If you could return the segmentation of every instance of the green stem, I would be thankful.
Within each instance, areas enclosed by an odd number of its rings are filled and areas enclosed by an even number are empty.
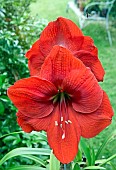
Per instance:
[[[64,164],[64,170],[66,170],[66,164]]]
[[[102,163],[99,165],[101,166],[105,164],[115,158],[116,158],[116,154],[113,155],[107,159]]]

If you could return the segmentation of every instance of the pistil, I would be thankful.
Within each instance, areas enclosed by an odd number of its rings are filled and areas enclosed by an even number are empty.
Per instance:
[[[59,107],[59,120],[57,121],[55,121],[55,126],[60,126],[60,127],[62,131],[62,139],[65,139],[66,135],[66,130],[65,130],[67,125],[72,123],[70,119],[69,121],[69,114],[67,109],[68,101],[70,98],[70,96],[60,88],[59,87],[58,92],[53,98],[53,103],[58,103]]]

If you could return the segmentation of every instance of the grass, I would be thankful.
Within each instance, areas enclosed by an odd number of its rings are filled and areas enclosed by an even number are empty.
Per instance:
[[[34,15],[38,14],[39,18],[45,18],[49,20],[47,21],[50,21],[55,20],[58,16],[62,16],[67,17],[66,10],[68,0],[37,0],[37,2],[36,3],[32,3],[31,6],[32,15]]]
[[[100,84],[105,91],[106,91],[109,96],[111,103],[114,109],[115,112],[116,110],[116,32],[115,28],[112,27],[110,28],[112,37],[113,43],[112,47],[109,46],[109,44],[105,27],[105,25],[98,23],[94,23],[89,25],[83,29],[83,34],[91,36],[94,40],[95,44],[98,48],[99,52],[99,57],[102,63],[106,73],[105,78],[103,83],[100,83]],[[66,7],[68,0],[39,0],[35,3],[32,3],[31,7],[32,15],[34,15],[38,14],[38,18],[44,18],[50,21],[54,20],[59,16],[67,17],[74,21],[74,22],[78,24],[76,16],[70,11],[69,15],[67,15],[66,11]],[[115,117],[114,115],[112,124],[98,135],[98,136],[93,139],[94,144],[95,142],[95,147],[98,147],[102,143],[106,136],[110,134],[111,132],[115,130],[116,120],[116,115]],[[110,144],[109,144],[103,154],[104,155],[107,157],[112,155],[116,152],[114,148],[116,148],[116,141],[114,141]]]

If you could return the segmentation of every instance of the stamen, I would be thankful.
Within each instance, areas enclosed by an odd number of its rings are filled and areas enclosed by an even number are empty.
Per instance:
[[[71,120],[67,120],[69,121],[67,122],[71,124],[73,122]]]
[[[61,129],[62,128],[62,124],[60,124]]]
[[[65,139],[65,130],[62,135],[62,139]]]
[[[56,120],[55,122],[55,126],[58,126],[58,122]]]
[[[65,121],[66,124],[68,124],[68,121]]]
[[[61,123],[63,121],[63,117],[61,117]]]

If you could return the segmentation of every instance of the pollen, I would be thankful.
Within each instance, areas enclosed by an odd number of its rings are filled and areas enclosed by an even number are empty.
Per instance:
[[[68,121],[65,121],[66,124],[68,124]]]
[[[67,122],[71,124],[73,122],[71,120],[67,120],[69,121]]]
[[[63,122],[63,117],[61,117],[61,122]]]
[[[58,126],[58,122],[56,120],[55,122],[55,126]]]
[[[65,121],[66,124],[71,124],[73,122],[70,120]]]
[[[61,129],[62,128],[62,124],[60,124]]]

